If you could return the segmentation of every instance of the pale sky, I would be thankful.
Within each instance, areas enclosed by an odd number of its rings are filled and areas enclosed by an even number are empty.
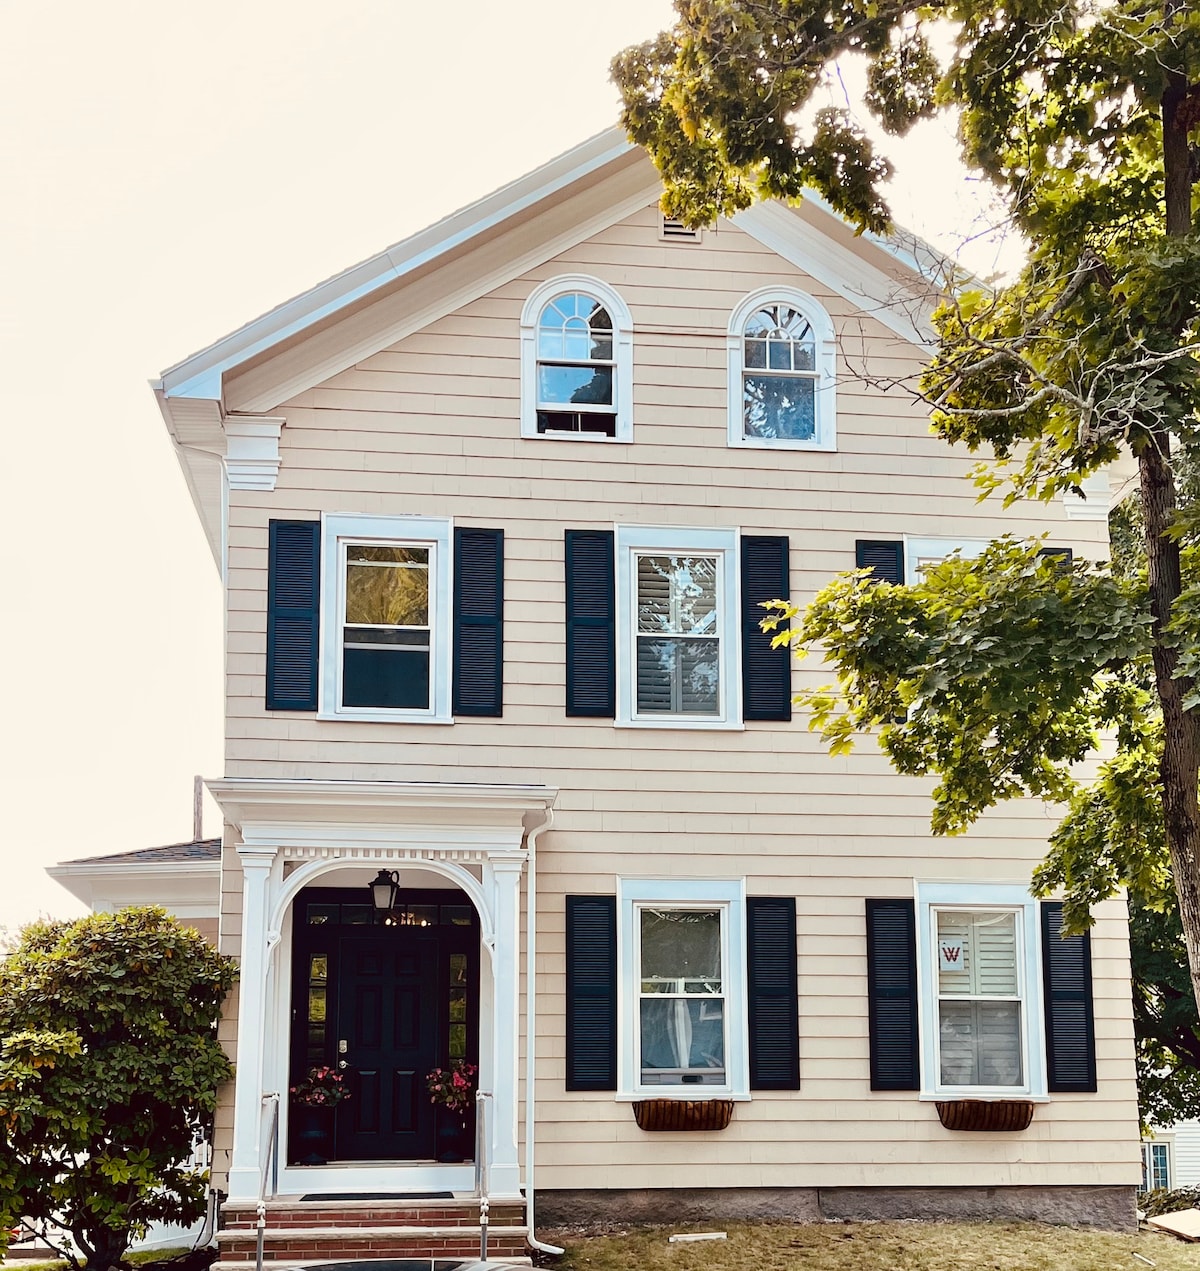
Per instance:
[[[13,928],[39,914],[74,915],[79,904],[42,871],[57,861],[190,839],[192,776],[222,774],[220,590],[218,578],[147,380],[263,311],[487,193],[616,122],[617,96],[606,75],[610,55],[670,23],[669,0],[514,0],[419,4],[414,0],[207,0],[203,5],[150,0],[68,0],[47,4],[0,0],[0,367],[7,460],[0,469],[0,557],[10,599],[0,631],[0,660],[9,677],[0,782],[4,813],[0,926]],[[973,192],[954,167],[948,130],[935,124],[892,151],[897,167],[892,209],[900,221],[951,250],[970,232]],[[209,801],[205,833],[219,834],[219,814]],[[976,250],[969,264],[986,272],[990,262]]]

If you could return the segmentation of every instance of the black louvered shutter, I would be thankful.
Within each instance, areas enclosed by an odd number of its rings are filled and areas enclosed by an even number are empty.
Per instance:
[[[746,901],[749,1020],[750,1082],[751,1090],[796,1090],[800,1088],[796,908],[794,897],[748,897]]]
[[[610,530],[566,530],[565,535],[566,658],[566,715],[571,716],[614,718],[616,711],[616,671],[615,556],[614,533]]]
[[[1051,1093],[1096,1092],[1097,1086],[1090,939],[1090,933],[1062,938],[1062,902],[1049,901],[1040,905],[1045,1012],[1048,1089]]]
[[[772,635],[763,632],[759,625],[768,612],[760,607],[763,602],[789,598],[789,539],[785,536],[744,536],[741,540],[741,594],[743,718],[748,721],[791,720],[790,653],[786,647],[771,648]]]
[[[1065,547],[1058,547],[1048,546],[1039,549],[1037,554],[1039,558],[1052,560],[1063,566],[1070,566],[1073,561],[1073,550]]]
[[[454,534],[453,643],[452,711],[454,715],[499,717],[503,710],[503,651],[504,535],[502,529],[456,528]]]
[[[269,546],[267,603],[266,708],[270,710],[313,711],[317,709],[319,635],[320,561],[320,521],[271,520],[269,524]]]
[[[918,998],[915,935],[915,905],[912,899],[867,899],[866,904],[868,1017],[870,1049],[870,1084],[873,1091],[903,1091],[920,1089],[918,1026]]]
[[[614,896],[566,896],[566,1090],[571,1091],[609,1091],[617,1089],[617,987],[616,902]]]
[[[900,540],[888,541],[856,540],[856,568],[872,570],[873,580],[899,584],[904,582],[905,573],[904,544]]]

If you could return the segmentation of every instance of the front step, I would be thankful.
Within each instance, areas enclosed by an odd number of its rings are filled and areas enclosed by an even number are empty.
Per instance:
[[[332,1202],[279,1198],[267,1202],[263,1262],[298,1264],[302,1263],[410,1258],[448,1259],[479,1257],[479,1202],[475,1198]],[[257,1260],[257,1207],[243,1204],[227,1204],[222,1209],[223,1225],[217,1234],[218,1268],[240,1271]],[[489,1207],[488,1260],[525,1261],[527,1252],[523,1205],[515,1202],[499,1202]]]

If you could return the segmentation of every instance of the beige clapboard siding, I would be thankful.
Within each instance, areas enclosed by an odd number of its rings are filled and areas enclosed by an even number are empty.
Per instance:
[[[234,492],[229,515],[228,775],[548,783],[560,787],[555,826],[539,845],[538,956],[539,1185],[661,1186],[665,1167],[675,1185],[843,1185],[921,1181],[952,1186],[986,1163],[988,1183],[1136,1182],[1136,1137],[1124,927],[1107,917],[1094,938],[1100,1094],[1042,1105],[1025,1136],[950,1136],[915,1097],[869,1093],[863,897],[911,894],[912,878],[1021,879],[1041,856],[1054,814],[1035,803],[1012,804],[988,816],[965,838],[938,841],[929,835],[930,782],[899,777],[867,741],[853,755],[831,758],[801,720],[724,732],[634,730],[564,717],[563,529],[622,523],[722,526],[790,534],[793,595],[802,600],[854,561],[854,539],[1043,533],[1082,555],[1104,555],[1102,526],[1067,520],[1060,505],[979,505],[965,477],[974,459],[931,438],[923,411],[855,379],[848,369],[869,354],[878,373],[899,378],[920,373],[918,352],[729,225],[682,250],[657,240],[657,214],[650,208],[280,406],[283,463],[275,492]],[[642,1135],[625,1103],[564,1091],[564,894],[611,891],[620,876],[745,877],[750,893],[797,895],[803,1090],[741,1103],[723,1135]],[[505,718],[435,726],[335,722],[263,710],[267,520],[328,512],[416,513],[506,529]],[[596,273],[620,290],[634,315],[634,445],[624,446],[520,438],[517,318],[532,287],[562,272]],[[842,337],[837,451],[827,455],[726,447],[726,328],[730,311],[750,290],[791,281],[825,303]],[[222,899],[222,943],[234,953],[240,933],[240,873],[228,848]],[[828,676],[817,664],[795,669],[793,685],[823,683]]]

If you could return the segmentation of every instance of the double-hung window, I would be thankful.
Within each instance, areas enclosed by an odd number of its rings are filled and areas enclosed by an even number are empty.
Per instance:
[[[729,382],[729,442],[730,446],[820,450],[834,450],[836,442],[836,386],[835,335],[828,314],[812,297],[791,288],[769,288],[751,294],[732,312],[728,334]]]
[[[1144,1193],[1153,1190],[1170,1188],[1171,1184],[1170,1157],[1169,1146],[1166,1141],[1142,1141],[1142,1177],[1139,1191]]]
[[[956,553],[964,560],[975,559],[986,549],[989,541],[980,539],[928,538],[908,536],[904,541],[905,583],[911,585],[920,582],[924,570],[937,565],[947,558]]]
[[[921,985],[923,1088],[928,1095],[1043,1095],[1047,1091],[1041,1034],[1040,983],[1035,906],[1024,887],[981,884],[918,884],[918,962]]]
[[[718,880],[625,880],[619,887],[621,980],[625,1005],[621,1028],[622,1037],[620,1090],[629,1093],[729,1094],[747,1091],[747,1028],[745,1008],[744,899],[742,882]]]
[[[734,725],[738,722],[736,532],[724,531],[617,527],[617,600],[619,641],[619,723],[702,726]]]
[[[628,309],[616,291],[598,279],[583,275],[566,275],[540,285],[526,301],[521,320],[522,382],[522,433],[523,437],[597,441],[632,441],[632,325]]]
[[[449,718],[450,658],[449,572],[450,568],[450,526],[449,521],[402,517],[372,517],[345,515],[324,518],[324,549],[322,714],[340,717],[438,720]]]

